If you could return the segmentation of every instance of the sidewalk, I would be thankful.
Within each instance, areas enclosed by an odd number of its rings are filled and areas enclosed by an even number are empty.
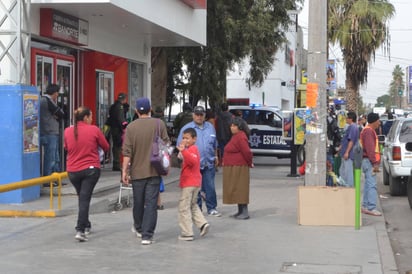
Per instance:
[[[64,179],[61,193],[62,197],[61,202],[61,210],[58,209],[57,187],[53,188],[54,195],[53,198],[53,209],[50,209],[50,189],[46,187],[42,187],[41,190],[40,198],[36,200],[20,204],[0,204],[0,217],[8,217],[12,216],[21,217],[27,216],[44,217],[56,217],[77,214],[78,205],[77,196],[74,188],[71,184],[68,178]],[[103,213],[108,212],[113,209],[118,201],[120,186],[120,172],[111,171],[111,167],[105,167],[107,168],[102,168],[101,177],[96,185],[90,207],[90,213]],[[169,175],[164,177],[164,181],[166,185],[177,181],[179,178],[180,169],[176,168],[171,168]],[[122,190],[123,203],[129,194],[129,190]]]
[[[211,225],[209,235],[200,239],[195,229],[195,242],[183,242],[178,240],[177,205],[180,192],[177,182],[179,169],[174,169],[169,176],[165,177],[166,189],[162,196],[166,210],[160,210],[154,245],[150,246],[141,246],[139,240],[130,232],[132,210],[127,207],[119,211],[108,212],[105,204],[96,197],[92,199],[93,211],[105,213],[91,215],[93,230],[89,242],[80,244],[73,240],[74,232],[73,228],[76,219],[77,199],[70,192],[71,186],[64,186],[63,210],[65,217],[52,219],[24,218],[1,218],[2,228],[0,232],[0,245],[9,247],[0,251],[2,273],[84,273],[92,271],[98,273],[306,273],[310,274],[319,273],[335,274],[340,273],[392,274],[397,273],[394,257],[386,230],[384,217],[363,216],[361,230],[356,230],[352,227],[320,226],[298,226],[297,221],[297,187],[303,184],[303,178],[287,177],[289,166],[278,166],[273,169],[257,167],[251,170],[251,187],[249,208],[251,220],[239,221],[228,216],[235,211],[235,205],[221,205],[222,174],[220,170],[216,176],[216,185],[219,209],[223,213],[222,218],[206,216]],[[119,188],[119,175],[111,171],[103,171],[98,188]],[[18,206],[22,209],[34,208],[41,201],[48,206],[43,197],[38,201]],[[118,191],[101,199],[117,201]],[[35,254],[30,247],[36,247]],[[21,257],[26,263],[21,264]],[[39,263],[47,259],[47,263]],[[29,271],[27,265],[32,266]]]

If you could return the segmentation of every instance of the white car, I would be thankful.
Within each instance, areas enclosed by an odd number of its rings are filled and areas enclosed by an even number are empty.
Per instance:
[[[405,145],[408,142],[412,142],[412,118],[397,118],[394,122],[385,140],[382,160],[383,168],[383,183],[388,186],[389,184],[390,194],[394,196],[404,195],[406,192],[407,182],[410,175],[411,177],[412,161],[412,152],[406,150]]]

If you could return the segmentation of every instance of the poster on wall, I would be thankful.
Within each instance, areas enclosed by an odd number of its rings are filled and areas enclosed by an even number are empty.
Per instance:
[[[38,95],[30,94],[24,94],[23,97],[23,152],[26,153],[39,152],[39,100]]]
[[[294,113],[294,144],[297,145],[303,145],[305,140],[306,126],[306,109],[304,108],[295,108]]]
[[[283,118],[282,121],[283,139],[286,140],[290,140],[290,142],[293,138],[292,134],[293,122],[293,111],[282,111]]]

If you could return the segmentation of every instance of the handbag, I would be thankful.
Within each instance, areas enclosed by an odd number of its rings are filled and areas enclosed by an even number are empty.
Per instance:
[[[152,150],[151,157],[150,161],[153,168],[157,171],[158,175],[167,175],[169,171],[170,163],[170,157],[168,151],[168,147],[160,137],[160,126],[159,119],[155,119],[157,120],[157,128],[152,145]]]

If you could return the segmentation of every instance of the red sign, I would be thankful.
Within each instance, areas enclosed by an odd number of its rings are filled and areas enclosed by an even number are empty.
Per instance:
[[[183,2],[188,5],[194,9],[206,9],[206,0],[180,0]]]
[[[88,45],[88,22],[67,14],[63,13],[59,11],[47,8],[42,8],[40,11],[40,35],[75,44],[80,45]]]

